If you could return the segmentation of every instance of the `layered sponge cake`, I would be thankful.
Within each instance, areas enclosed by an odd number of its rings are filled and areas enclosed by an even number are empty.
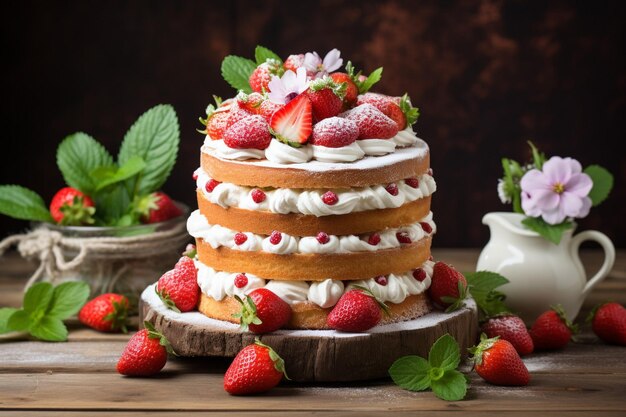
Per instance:
[[[232,317],[241,307],[235,296],[242,298],[255,289],[265,287],[291,305],[293,314],[287,328],[328,329],[326,317],[342,295],[356,286],[366,288],[389,307],[389,314],[383,317],[382,323],[413,319],[429,312],[431,307],[426,293],[432,276],[431,240],[436,229],[429,203],[436,187],[429,164],[429,147],[412,130],[418,115],[407,96],[395,97],[367,92],[380,77],[380,69],[365,78],[348,63],[345,72],[337,71],[343,62],[338,51],[333,49],[323,60],[315,53],[289,56],[284,62],[273,56],[257,64],[249,78],[249,91],[225,74],[225,78],[241,91],[233,98],[207,108],[206,136],[201,152],[201,164],[194,174],[197,190],[198,209],[188,218],[188,231],[196,239],[198,275],[201,297],[198,309],[208,317],[237,323],[239,319]],[[221,72],[228,71],[228,57]]]

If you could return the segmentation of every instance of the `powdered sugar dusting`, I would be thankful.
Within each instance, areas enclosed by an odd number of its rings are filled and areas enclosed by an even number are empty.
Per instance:
[[[413,320],[403,322],[380,325],[371,329],[366,333],[347,333],[330,330],[278,330],[273,334],[295,337],[355,338],[368,338],[370,333],[386,333],[420,329],[432,327],[444,321],[462,315],[467,310],[478,310],[473,299],[469,299],[464,302],[464,307],[456,311],[449,313],[435,311]],[[181,313],[177,313],[167,308],[155,293],[154,284],[147,287],[141,295],[142,300],[149,305],[155,311],[171,321],[205,327],[217,330],[223,330],[240,332],[239,325],[210,318],[197,311]]]
[[[426,142],[421,139],[417,138],[415,145],[409,147],[396,149],[393,153],[381,156],[367,156],[357,161],[349,163],[323,162],[313,160],[305,163],[285,164],[278,163],[265,160],[249,160],[243,161],[221,158],[216,155],[213,149],[204,145],[201,149],[202,152],[217,158],[225,162],[235,164],[260,166],[269,168],[282,169],[293,169],[311,172],[342,171],[343,170],[368,170],[387,166],[413,159],[425,157],[429,153],[429,148]]]

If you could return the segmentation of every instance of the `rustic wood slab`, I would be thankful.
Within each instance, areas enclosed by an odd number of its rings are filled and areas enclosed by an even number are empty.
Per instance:
[[[477,331],[477,309],[473,300],[468,300],[463,308],[451,313],[435,311],[427,315],[410,321],[377,326],[365,333],[346,333],[329,330],[281,330],[260,336],[261,341],[274,348],[285,361],[287,374],[293,381],[353,381],[388,377],[388,369],[397,358],[407,355],[417,355],[426,357],[431,346],[441,336],[448,333],[457,340],[462,353],[475,342]],[[167,308],[155,293],[154,286],[150,286],[142,293],[139,311],[144,320],[149,321],[167,337],[177,354],[184,356],[217,356],[234,357],[243,347],[252,343],[257,335],[240,331],[238,325],[209,318],[198,312],[177,313]]]

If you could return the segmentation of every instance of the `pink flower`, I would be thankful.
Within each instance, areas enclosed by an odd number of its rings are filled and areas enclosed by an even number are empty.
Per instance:
[[[304,66],[309,74],[315,78],[321,78],[340,68],[344,60],[340,56],[340,51],[335,48],[328,52],[325,56],[323,60],[320,57],[317,52],[306,53],[304,59]]]
[[[535,169],[528,171],[522,178],[520,183],[522,191],[522,207],[526,215],[533,217],[541,217],[549,224],[559,224],[568,218],[581,218],[588,215],[592,203],[588,195],[593,185],[591,178],[582,171],[581,163],[571,158],[563,158],[554,156],[544,163],[542,171]]]
[[[286,70],[281,79],[273,74],[270,81],[268,84],[268,88],[270,91],[268,95],[269,100],[278,104],[286,104],[309,87],[309,81],[307,78],[306,69],[300,66],[295,74],[292,70]]]

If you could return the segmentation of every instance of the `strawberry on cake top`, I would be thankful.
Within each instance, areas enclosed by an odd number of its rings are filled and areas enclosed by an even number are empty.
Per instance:
[[[395,97],[369,92],[370,88],[381,79],[382,67],[376,70],[366,77],[359,72],[355,73],[351,62],[347,63],[345,72],[337,71],[343,62],[338,49],[332,49],[323,60],[315,53],[290,55],[281,66],[280,58],[269,56],[264,63],[255,67],[245,84],[237,74],[242,65],[239,57],[227,57],[222,66],[222,74],[239,92],[234,98],[223,101],[216,97],[216,105],[208,105],[206,119],[200,119],[206,126],[205,150],[220,158],[231,160],[246,160],[263,159],[280,164],[301,164],[312,160],[331,163],[356,161],[368,156],[379,156],[392,153],[398,148],[410,147],[419,141],[412,129],[419,115],[419,109],[412,107],[409,96]]]

